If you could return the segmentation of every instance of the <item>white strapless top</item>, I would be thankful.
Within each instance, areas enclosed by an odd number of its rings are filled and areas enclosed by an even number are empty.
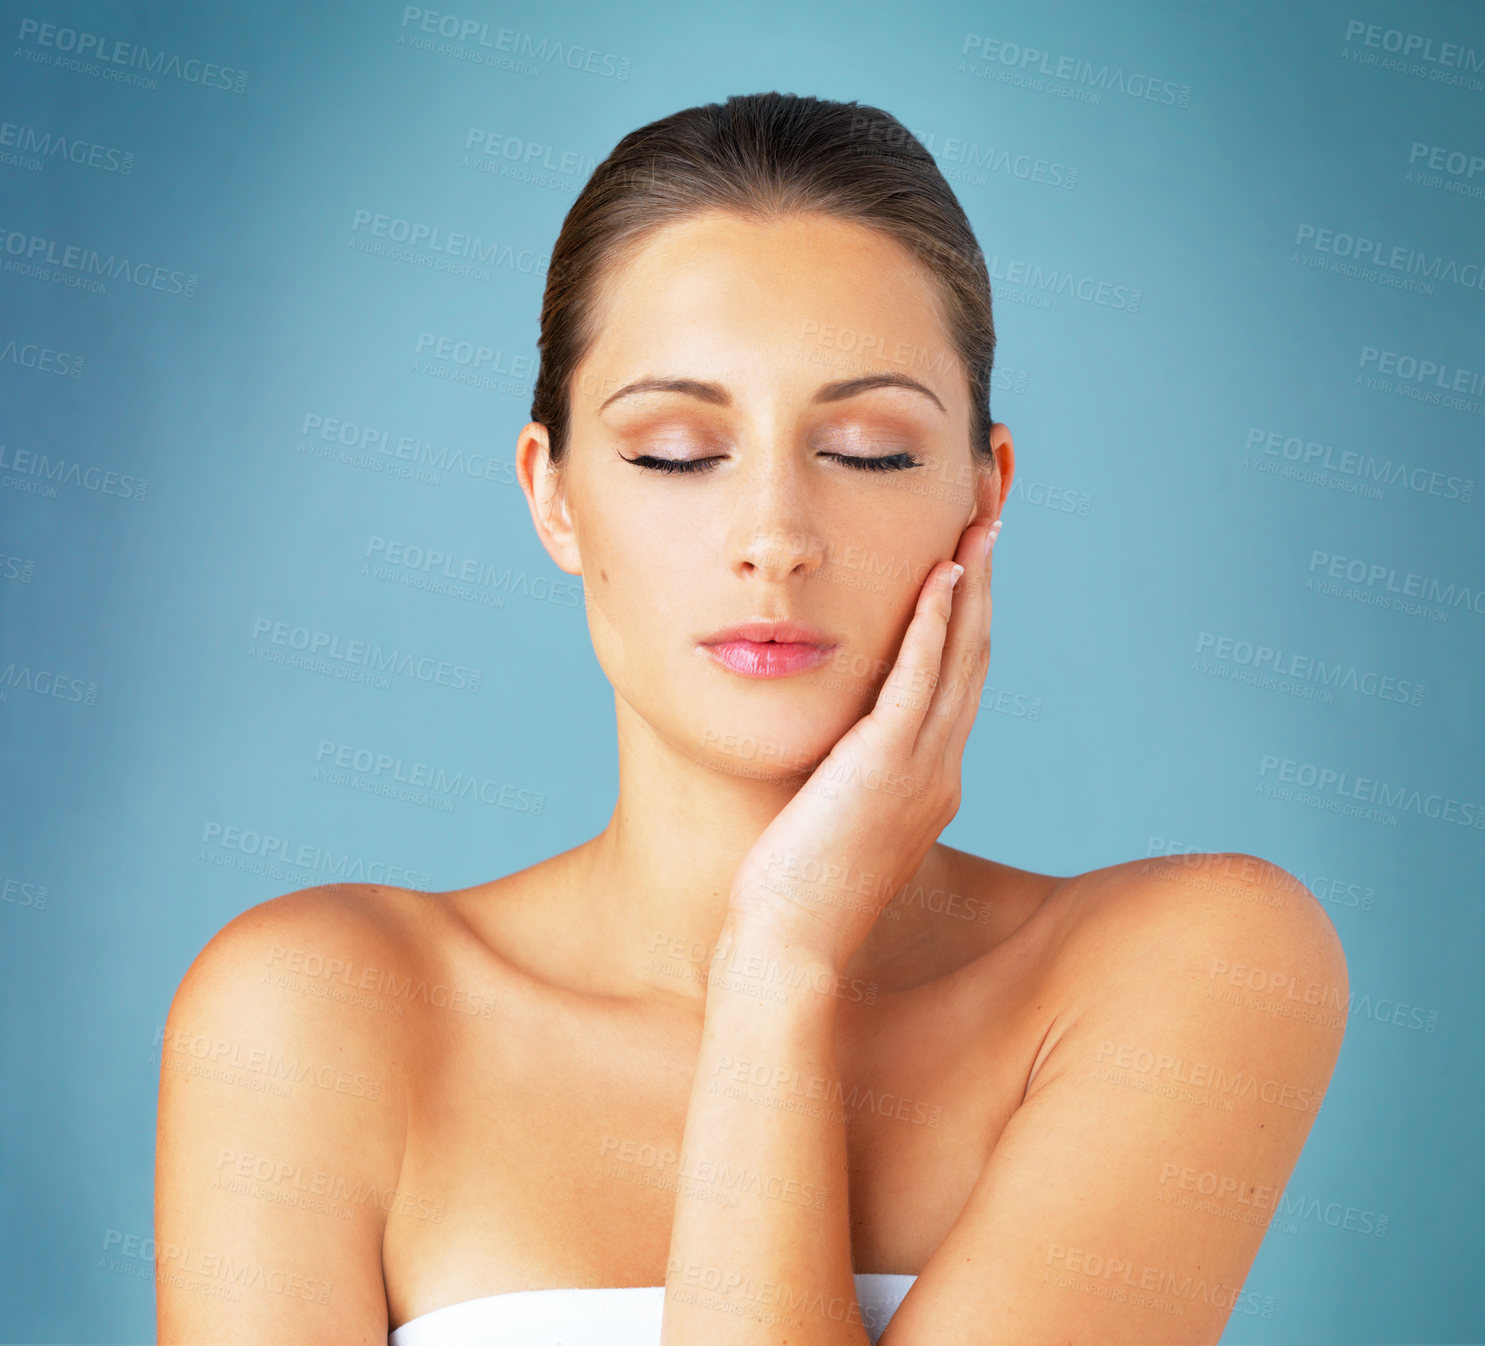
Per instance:
[[[656,1346],[660,1339],[664,1287],[546,1289],[506,1292],[451,1304],[408,1320],[389,1334],[387,1346]],[[870,1340],[875,1343],[917,1277],[908,1274],[856,1273],[854,1277],[857,1297]]]

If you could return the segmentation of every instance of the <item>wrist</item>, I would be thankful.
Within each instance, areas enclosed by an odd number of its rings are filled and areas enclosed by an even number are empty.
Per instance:
[[[783,913],[734,898],[712,955],[712,977],[722,974],[769,979],[789,987],[819,984],[840,977],[851,953],[841,947],[840,934],[809,913]]]

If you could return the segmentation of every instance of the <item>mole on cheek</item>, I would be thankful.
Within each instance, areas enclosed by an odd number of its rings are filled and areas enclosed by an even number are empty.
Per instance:
[[[606,582],[608,578],[605,570],[600,566],[600,577],[601,581]]]

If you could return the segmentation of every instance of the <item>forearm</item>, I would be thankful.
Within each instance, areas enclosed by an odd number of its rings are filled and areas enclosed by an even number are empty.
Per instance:
[[[792,949],[778,936],[733,918],[722,933],[708,994],[702,1039],[686,1122],[666,1282],[662,1346],[772,1346],[783,1338],[798,1346],[864,1346],[868,1339],[855,1298],[849,1233],[846,1134],[834,1040],[838,999],[832,992],[837,971],[818,956]],[[771,967],[783,977],[749,973]]]

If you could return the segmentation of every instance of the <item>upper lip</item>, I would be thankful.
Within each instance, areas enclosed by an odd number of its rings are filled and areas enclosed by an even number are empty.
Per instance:
[[[755,642],[800,643],[826,647],[835,643],[824,633],[807,624],[795,621],[755,618],[741,624],[725,629],[703,639],[700,643],[708,646],[740,641]]]

